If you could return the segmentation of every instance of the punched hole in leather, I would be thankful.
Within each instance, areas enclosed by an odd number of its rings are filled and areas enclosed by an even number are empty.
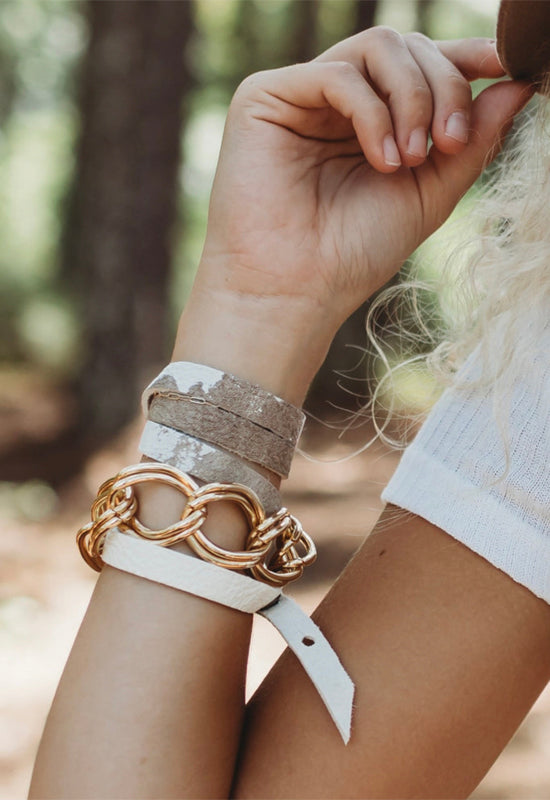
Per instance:
[[[246,576],[152,543],[133,535],[112,528],[106,535],[102,553],[104,563],[142,577],[248,613],[258,613],[270,621],[281,634],[302,665],[318,692],[346,745],[350,739],[354,693],[354,685],[331,646],[315,623],[293,599],[281,593],[281,589],[270,586]]]

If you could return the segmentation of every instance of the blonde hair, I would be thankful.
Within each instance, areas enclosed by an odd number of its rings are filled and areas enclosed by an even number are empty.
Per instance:
[[[475,202],[472,210],[460,224],[467,224],[468,233],[448,256],[438,282],[420,281],[417,276],[382,291],[371,306],[367,320],[367,332],[371,351],[376,354],[379,367],[379,379],[368,409],[381,438],[395,446],[406,445],[407,433],[389,434],[389,423],[394,421],[394,401],[379,403],[380,398],[395,398],[396,377],[402,369],[427,368],[440,388],[448,385],[461,386],[459,369],[474,350],[479,347],[481,368],[476,377],[476,384],[485,389],[491,388],[498,423],[506,440],[507,418],[506,409],[518,380],[537,380],[541,358],[540,338],[550,324],[550,99],[545,96],[532,103],[511,134],[502,154],[490,168],[483,197]],[[385,321],[382,332],[377,321],[382,313]]]

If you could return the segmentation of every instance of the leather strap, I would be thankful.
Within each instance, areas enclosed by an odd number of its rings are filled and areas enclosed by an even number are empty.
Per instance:
[[[152,421],[147,421],[139,445],[139,449],[141,453],[157,461],[169,464],[207,483],[216,482],[241,484],[255,492],[267,516],[273,514],[282,507],[281,495],[268,479],[244,463],[242,459],[201,440]]]
[[[251,578],[154,544],[127,533],[112,529],[107,535],[102,553],[102,560],[113,567],[247,613],[260,613],[278,629],[302,664],[324,702],[345,744],[350,740],[354,685],[322,632],[294,601],[282,594],[281,589],[269,586]]]
[[[304,668],[310,679],[315,686],[341,735],[344,743],[348,744],[350,737],[354,695],[355,691],[354,685],[335,652],[321,630],[293,599],[281,593],[279,602],[258,612],[273,624],[279,631]]]
[[[270,431],[242,417],[208,403],[194,402],[182,397],[155,395],[149,405],[148,418],[157,423],[162,424],[205,441],[230,452],[250,462],[258,464],[283,477],[288,477],[294,453],[294,446]]]
[[[157,394],[165,394],[174,391],[225,410],[245,419],[275,434],[294,448],[302,430],[305,418],[303,411],[284,400],[245,380],[206,365],[182,361],[169,363],[144,391],[142,398],[143,411],[146,417],[152,397]]]

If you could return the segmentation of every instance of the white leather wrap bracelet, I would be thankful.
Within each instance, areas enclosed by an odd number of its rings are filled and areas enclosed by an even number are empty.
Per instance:
[[[130,534],[112,530],[107,535],[102,553],[103,561],[113,567],[247,613],[258,613],[270,621],[280,632],[303,666],[316,688],[339,731],[344,743],[349,743],[354,693],[354,685],[331,646],[318,627],[293,600],[284,595],[281,590],[206,562],[151,543]]]
[[[242,459],[201,440],[182,433],[172,428],[149,420],[145,425],[139,445],[139,449],[142,454],[157,461],[169,464],[205,482],[222,482],[242,484],[255,492],[268,516],[283,507],[280,494],[270,481],[258,472],[244,463]]]

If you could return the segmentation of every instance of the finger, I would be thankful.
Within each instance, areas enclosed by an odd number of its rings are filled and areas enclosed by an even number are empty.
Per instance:
[[[390,27],[377,26],[355,35],[334,45],[314,60],[322,62],[336,60],[345,61],[353,65],[360,73],[388,102],[401,158],[407,166],[417,166],[426,157],[428,136],[432,112],[432,99],[423,75],[409,53],[402,36]]]
[[[502,77],[506,74],[504,69],[499,61],[494,40],[483,38],[440,41],[435,42],[442,55],[454,64],[467,80],[471,81],[480,78],[497,78]]]
[[[371,84],[386,101],[389,107],[399,149],[404,163],[408,166],[417,166],[427,157],[428,132],[431,126],[433,110],[432,93],[422,71],[408,48],[404,38],[398,33],[389,28],[372,29],[370,37],[365,36],[365,67]]]
[[[496,78],[504,76],[505,72],[499,61],[494,40],[483,38],[470,38],[455,40],[443,40],[434,42],[442,54],[470,81],[480,78]],[[337,43],[317,57],[315,61],[349,61],[367,77],[365,69],[368,52],[372,38],[389,31],[395,33],[392,29],[384,26],[377,26],[364,31]]]
[[[307,115],[304,122],[304,110],[331,108],[350,121],[360,146],[366,158],[374,168],[384,173],[393,172],[401,165],[401,158],[395,140],[391,115],[386,105],[354,66],[347,62],[330,62],[322,63],[314,61],[255,74],[242,83],[235,98],[244,97],[246,103],[258,104],[259,109],[265,108],[264,119],[294,130],[305,136],[311,135],[307,128]]]
[[[478,96],[472,106],[472,129],[469,143],[460,154],[455,155],[443,153],[434,146],[431,150],[427,161],[415,170],[424,210],[426,225],[423,235],[428,236],[446,219],[460,198],[474,182],[483,170],[498,153],[515,115],[526,104],[533,94],[532,86],[516,81],[504,81],[489,87]]]
[[[470,84],[456,65],[443,54],[434,42],[422,34],[414,33],[404,37],[410,53],[423,73],[433,98],[434,113],[431,123],[431,134],[436,147],[444,153],[459,153],[469,140],[472,97]]]

